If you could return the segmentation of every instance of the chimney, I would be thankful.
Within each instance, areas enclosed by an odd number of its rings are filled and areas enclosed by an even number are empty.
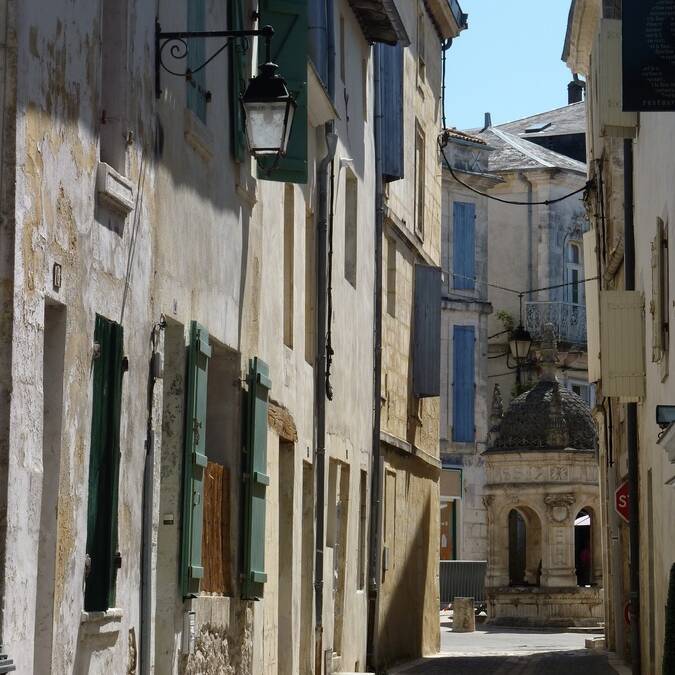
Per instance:
[[[572,104],[582,102],[584,97],[585,83],[579,80],[578,76],[575,72],[573,81],[568,84],[568,104]]]
[[[482,132],[491,127],[492,125],[491,113],[486,111],[484,119],[484,126],[482,130],[480,131]]]

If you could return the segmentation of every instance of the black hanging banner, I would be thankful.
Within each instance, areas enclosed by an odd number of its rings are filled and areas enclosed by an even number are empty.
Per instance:
[[[675,0],[623,0],[623,22],[622,31],[623,53],[623,110],[628,112],[667,111],[675,111]]]

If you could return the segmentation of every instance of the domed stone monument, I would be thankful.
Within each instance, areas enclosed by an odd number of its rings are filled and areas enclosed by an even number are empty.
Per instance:
[[[529,391],[514,399],[504,413],[498,388],[494,397],[490,425],[490,446],[485,454],[487,482],[484,500],[488,513],[489,550],[486,582],[489,620],[496,623],[520,625],[597,625],[603,618],[600,504],[599,499],[596,429],[589,407],[580,397],[560,385],[555,376],[556,344],[552,325],[545,328],[541,352],[543,372],[537,384]]]

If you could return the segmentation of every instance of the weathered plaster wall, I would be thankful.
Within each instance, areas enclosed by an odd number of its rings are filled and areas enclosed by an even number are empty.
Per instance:
[[[126,152],[126,172],[139,194],[135,210],[123,223],[97,203],[94,185],[97,166],[100,74],[98,5],[90,3],[44,3],[28,0],[15,8],[17,43],[28,47],[19,51],[16,123],[16,215],[12,387],[9,439],[7,550],[2,640],[10,647],[21,672],[32,672],[36,581],[42,485],[56,480],[42,471],[43,372],[42,363],[44,299],[65,305],[67,317],[64,360],[63,417],[58,492],[53,632],[56,637],[51,662],[58,673],[108,668],[129,662],[129,634],[139,635],[139,566],[141,502],[147,415],[146,405],[150,331],[153,325],[152,282],[152,238],[148,224],[153,220],[152,169],[142,161],[143,148],[152,146],[151,129],[141,122],[150,118],[146,54],[143,49],[129,51],[128,101],[133,102],[139,116],[128,123],[136,139]],[[98,313],[123,323],[125,330],[124,351],[130,366],[124,377],[119,502],[119,536],[122,567],[117,576],[117,603],[123,610],[116,631],[100,639],[87,636],[92,623],[81,624],[85,553],[94,317]],[[136,7],[131,22],[152,26],[152,10]],[[52,284],[52,264],[61,264],[63,284],[57,291]]]

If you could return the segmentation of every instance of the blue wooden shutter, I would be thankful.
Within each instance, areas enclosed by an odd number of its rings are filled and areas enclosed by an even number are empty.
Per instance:
[[[473,442],[475,438],[475,328],[471,326],[461,326],[455,325],[453,332],[453,410],[452,433],[453,442]]]
[[[453,288],[458,289],[475,289],[475,203],[453,202]]]
[[[207,459],[205,444],[206,424],[208,364],[211,353],[208,330],[193,321],[191,325],[188,350],[186,410],[183,467],[183,514],[181,526],[181,582],[184,597],[198,595],[200,580],[203,576],[203,566],[201,557],[203,518],[203,482]]]
[[[376,47],[380,53],[380,77],[382,120],[382,168],[384,180],[389,182],[404,178],[404,138],[403,115],[403,60],[404,50],[401,44],[390,46],[379,43]]]
[[[241,40],[233,40],[230,46],[230,92],[229,96],[230,112],[231,151],[235,160],[241,162],[247,157],[247,143],[245,133],[245,120],[239,99],[246,89],[246,56],[244,52],[244,45]],[[230,30],[241,30],[245,29],[243,15],[244,17],[243,0],[231,0],[228,4],[228,24]]]
[[[193,75],[187,83],[187,106],[202,122],[206,123],[206,86],[205,69],[203,68]],[[188,0],[188,31],[205,31],[205,0]],[[188,39],[188,68],[195,69],[202,65],[206,59],[205,54],[205,39]]]
[[[258,161],[258,177],[267,180],[307,184],[307,138],[308,134],[307,95],[308,22],[307,17],[307,0],[261,0],[259,8],[260,14],[260,26],[271,25],[275,31],[272,41],[272,61],[279,66],[279,71],[286,81],[287,85],[297,104],[286,156],[280,159],[265,158]],[[258,63],[263,63],[265,59],[265,40],[260,40]]]
[[[328,25],[326,0],[309,0],[309,20],[308,24],[309,42],[309,55],[324,86],[328,88],[328,48],[327,44],[328,30]]]
[[[267,576],[265,572],[265,531],[266,509],[266,489],[269,484],[267,469],[268,396],[271,386],[268,367],[262,360],[255,358],[250,361],[248,379],[247,432],[244,461],[245,472],[244,489],[244,543],[242,596],[247,599],[257,599],[262,598]]]
[[[118,484],[120,453],[120,426],[123,362],[123,326],[96,315],[94,339],[99,351],[94,360],[91,439],[90,456],[86,552],[89,557],[89,571],[86,578],[84,606],[86,611],[104,611],[115,604],[115,589],[118,564],[120,560],[118,550]]]
[[[416,264],[414,270],[413,379],[413,392],[417,398],[440,396],[440,356],[441,288],[442,274],[440,268]]]

